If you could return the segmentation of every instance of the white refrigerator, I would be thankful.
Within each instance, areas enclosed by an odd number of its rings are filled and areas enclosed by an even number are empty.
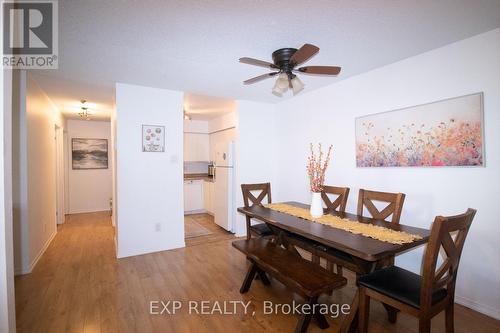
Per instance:
[[[233,162],[234,150],[234,145],[233,141],[228,143],[224,143],[216,144],[215,149],[215,223],[230,232],[234,232],[233,216],[235,215],[234,192],[234,166]]]

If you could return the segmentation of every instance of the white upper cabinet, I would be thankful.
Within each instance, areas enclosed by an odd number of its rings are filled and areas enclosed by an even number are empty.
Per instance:
[[[184,120],[184,161],[189,162],[206,162],[210,161],[209,152],[209,139],[208,122],[199,120]]]
[[[209,135],[200,133],[184,133],[184,161],[192,162],[199,161],[209,161]]]

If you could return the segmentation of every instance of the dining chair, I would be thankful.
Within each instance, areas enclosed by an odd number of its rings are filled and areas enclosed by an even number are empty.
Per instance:
[[[432,226],[430,237],[424,256],[422,276],[395,266],[389,267],[358,278],[357,283],[359,287],[359,333],[367,333],[369,313],[370,299],[373,298],[414,316],[419,318],[419,333],[430,333],[431,318],[445,309],[445,327],[447,333],[454,333],[454,303],[455,285],[460,258],[465,240],[476,211],[469,208],[466,213],[459,215],[446,217],[440,216],[436,217]],[[438,268],[438,258],[441,253],[443,261]]]
[[[248,208],[257,205],[263,206],[262,202],[267,195],[267,203],[272,203],[271,194],[271,183],[260,183],[258,184],[241,184],[244,204],[245,208]],[[260,222],[252,224],[251,218],[247,214],[246,219],[247,235],[247,239],[251,238],[252,234],[258,237],[268,236],[273,234],[272,230],[264,223],[260,223]],[[251,192],[261,192],[256,196]]]
[[[399,222],[405,198],[405,194],[401,193],[396,193],[382,192],[360,189],[358,199],[357,215],[364,216],[363,213],[365,207],[372,218],[386,221],[385,220],[391,215],[393,216],[389,222],[396,224],[399,224]],[[386,207],[380,210],[375,206],[374,201],[389,203]]]
[[[325,185],[322,190],[321,195],[323,201],[326,207],[324,210],[324,214],[330,214],[334,212],[345,213],[348,197],[350,189],[347,187],[343,187],[329,186]],[[341,264],[335,261],[330,260],[326,260],[326,269],[331,272],[334,272],[334,267],[336,267],[336,273],[342,275],[343,271]],[[319,255],[317,258],[314,253],[312,256],[312,261],[319,263]],[[331,199],[330,194],[338,197]]]
[[[324,214],[329,214],[333,212],[339,212],[344,213],[346,208],[347,201],[350,189],[347,187],[342,187],[328,186],[324,185],[322,190],[321,195],[323,201],[326,207],[324,210]],[[329,195],[336,195],[337,197],[332,201]]]

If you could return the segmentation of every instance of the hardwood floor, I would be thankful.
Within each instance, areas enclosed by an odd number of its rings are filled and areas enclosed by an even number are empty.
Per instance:
[[[238,291],[248,266],[243,255],[231,247],[232,235],[209,235],[195,238],[209,237],[206,242],[193,242],[185,248],[117,260],[115,256],[113,233],[109,216],[105,213],[73,215],[69,217],[31,274],[16,278],[16,303],[18,332],[139,332],[293,332],[298,316],[285,314],[269,315],[263,314],[263,301],[268,300],[277,303],[291,303],[293,294],[273,279],[270,287],[265,287],[256,280],[248,293],[242,296]],[[457,333],[474,332],[500,332],[500,322],[458,305],[455,311],[455,325]],[[397,324],[389,324],[381,304],[372,302],[369,332],[417,332],[417,321],[413,318],[400,313]],[[205,315],[188,313],[188,303],[190,301],[252,301],[247,316],[240,307],[236,315]],[[149,315],[150,301],[180,300],[184,307],[176,314]],[[348,304],[355,290],[351,275],[349,285],[332,296],[320,298],[321,302]],[[444,332],[444,317],[440,315],[433,320],[433,332]],[[328,318],[332,327],[324,332],[334,332],[339,320]],[[312,322],[308,332],[323,332]]]
[[[194,221],[208,230],[212,233],[208,235],[194,237],[185,239],[186,246],[193,246],[202,244],[206,244],[223,240],[235,239],[234,234],[232,234],[216,224],[215,223],[212,216],[208,214],[195,214],[191,215],[185,215],[185,224],[187,224]]]

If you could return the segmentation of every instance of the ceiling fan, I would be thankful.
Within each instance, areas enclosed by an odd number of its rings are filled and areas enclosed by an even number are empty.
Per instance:
[[[252,84],[271,77],[278,75],[278,77],[272,91],[274,95],[281,97],[290,87],[295,95],[305,88],[303,82],[295,75],[299,73],[309,74],[330,75],[335,76],[340,73],[342,67],[332,66],[308,66],[296,68],[299,65],[307,61],[319,52],[319,48],[311,44],[304,44],[301,48],[297,49],[293,48],[284,48],[276,50],[272,54],[273,63],[247,57],[240,58],[239,61],[242,63],[264,67],[275,71],[258,76],[247,80],[243,82],[245,85]]]

